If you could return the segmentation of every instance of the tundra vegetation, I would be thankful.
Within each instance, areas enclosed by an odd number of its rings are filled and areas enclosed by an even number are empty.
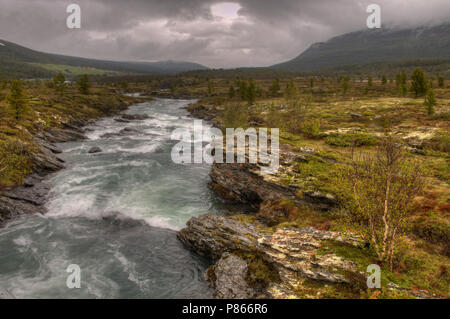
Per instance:
[[[269,221],[266,230],[273,231],[280,228],[309,226],[324,230],[335,230],[360,236],[365,243],[360,247],[347,246],[333,241],[323,242],[321,254],[332,252],[356,263],[363,273],[369,264],[379,264],[382,269],[382,287],[379,291],[362,288],[330,292],[330,297],[379,298],[395,298],[400,296],[385,288],[389,281],[403,289],[428,291],[443,297],[450,297],[449,257],[450,171],[450,90],[446,85],[448,73],[426,73],[418,68],[411,73],[410,69],[393,74],[335,74],[303,75],[263,72],[253,74],[244,70],[226,71],[189,72],[174,76],[158,76],[82,77],[76,82],[67,83],[57,74],[54,81],[31,81],[23,82],[4,80],[0,84],[0,183],[3,188],[21,184],[24,177],[32,170],[33,132],[60,126],[72,118],[93,119],[116,109],[130,99],[120,94],[123,90],[169,97],[196,98],[197,102],[189,106],[192,113],[203,112],[218,127],[260,127],[279,128],[281,147],[297,155],[281,165],[278,173],[268,177],[272,181],[299,190],[299,198],[308,190],[331,195],[337,203],[334,209],[322,211],[285,199],[261,205],[266,220],[271,218],[267,211],[288,210],[288,214]],[[236,215],[244,222],[257,222],[255,215]],[[259,261],[251,264],[258,269]]]

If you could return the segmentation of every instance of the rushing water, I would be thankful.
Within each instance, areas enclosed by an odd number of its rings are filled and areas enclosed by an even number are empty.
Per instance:
[[[128,114],[148,114],[151,118],[130,123],[120,123],[111,118],[101,120],[91,127],[88,135],[89,139],[84,141],[63,143],[59,145],[64,151],[62,157],[66,160],[68,168],[55,174],[49,181],[52,186],[47,205],[48,213],[44,216],[30,216],[14,221],[0,231],[0,288],[19,298],[185,298],[210,297],[210,291],[203,279],[203,274],[208,262],[188,250],[176,239],[176,230],[182,227],[190,217],[210,211],[220,212],[220,207],[207,187],[209,165],[179,165],[172,162],[170,156],[171,147],[177,142],[170,140],[171,132],[177,128],[190,128],[194,123],[183,108],[191,101],[173,100],[157,100],[152,102],[135,105],[129,108]],[[78,264],[81,270],[81,288],[69,289],[65,283],[69,274],[65,271],[70,264]],[[142,133],[129,136],[101,137],[106,133],[117,133],[125,127],[131,127]],[[104,152],[89,155],[88,149],[98,145]]]

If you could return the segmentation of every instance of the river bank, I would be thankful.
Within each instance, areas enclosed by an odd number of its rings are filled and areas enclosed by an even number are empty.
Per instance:
[[[134,104],[120,115],[106,117],[89,124],[85,129],[87,139],[56,144],[63,152],[58,155],[65,161],[66,168],[50,175],[48,181],[51,187],[45,205],[46,213],[29,215],[11,220],[0,231],[0,286],[18,298],[210,298],[211,293],[203,278],[202,274],[210,264],[205,258],[187,250],[177,238],[176,233],[190,217],[209,211],[219,214],[221,210],[220,204],[207,187],[210,165],[178,165],[171,162],[170,151],[176,142],[171,140],[171,131],[181,127],[189,127],[192,122],[183,107],[192,101],[156,99],[150,102]],[[66,287],[66,267],[71,264],[78,264],[82,271],[81,288],[72,290]],[[100,148],[99,152],[89,153],[94,148]]]
[[[214,264],[203,274],[213,290],[216,298],[368,298],[376,297],[389,298],[439,298],[439,295],[420,289],[406,289],[383,277],[384,290],[372,290],[367,287],[368,274],[366,270],[370,259],[365,256],[365,241],[349,232],[339,231],[330,231],[331,220],[336,218],[338,203],[337,197],[320,190],[285,184],[280,176],[295,171],[297,162],[309,163],[318,159],[323,162],[334,161],[313,148],[302,145],[295,150],[289,145],[284,143],[280,145],[280,168],[278,173],[273,175],[262,175],[258,164],[213,164],[210,174],[211,181],[208,186],[225,202],[247,206],[242,214],[233,214],[226,216],[218,216],[207,214],[190,219],[185,228],[178,232],[178,238],[189,248],[201,255],[207,256]],[[194,117],[202,119],[221,129],[221,109],[211,105],[205,105],[200,102],[189,106],[188,110]]]
[[[61,118],[48,129],[45,129],[41,126],[33,127],[33,129],[21,128],[26,131],[30,151],[27,151],[31,168],[29,172],[23,179],[20,186],[9,186],[0,191],[0,227],[13,218],[23,215],[39,213],[45,213],[45,209],[44,205],[50,187],[46,181],[49,175],[54,173],[64,168],[64,161],[59,155],[63,152],[54,144],[72,141],[78,141],[86,138],[86,131],[84,128],[101,116],[107,116],[113,114],[117,114],[125,110],[131,105],[139,101],[152,100],[148,97],[136,97],[123,95],[121,98],[115,100],[111,99],[107,101],[113,105],[96,105],[95,108],[100,109],[99,113],[93,115],[89,115],[82,113],[77,116],[73,116],[69,115],[65,118]],[[84,103],[89,107],[90,99],[84,99]]]

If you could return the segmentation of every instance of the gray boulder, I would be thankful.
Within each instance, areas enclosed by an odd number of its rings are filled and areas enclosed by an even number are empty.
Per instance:
[[[90,154],[103,152],[101,151],[103,150],[99,147],[95,146],[95,147],[90,148],[88,152]]]

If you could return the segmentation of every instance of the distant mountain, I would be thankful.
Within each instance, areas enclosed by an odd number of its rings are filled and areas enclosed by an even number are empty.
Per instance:
[[[107,74],[113,72],[117,72],[129,74],[174,74],[187,71],[196,70],[205,70],[209,68],[199,64],[188,62],[172,61],[150,62],[129,62],[111,61],[83,58],[39,52],[4,40],[0,40],[0,74],[21,77],[45,77],[50,75],[57,71],[61,68],[70,73],[75,70],[68,68],[64,68],[63,66],[94,69],[100,74]],[[83,72],[83,69],[77,70],[76,68],[75,72]]]
[[[411,29],[369,29],[362,31],[354,32],[335,37],[323,43],[315,43],[294,59],[283,63],[271,66],[272,68],[297,72],[307,72],[338,68],[344,66],[368,64],[378,62],[393,62],[435,59],[450,59],[450,24],[443,24],[435,27],[422,27]]]

